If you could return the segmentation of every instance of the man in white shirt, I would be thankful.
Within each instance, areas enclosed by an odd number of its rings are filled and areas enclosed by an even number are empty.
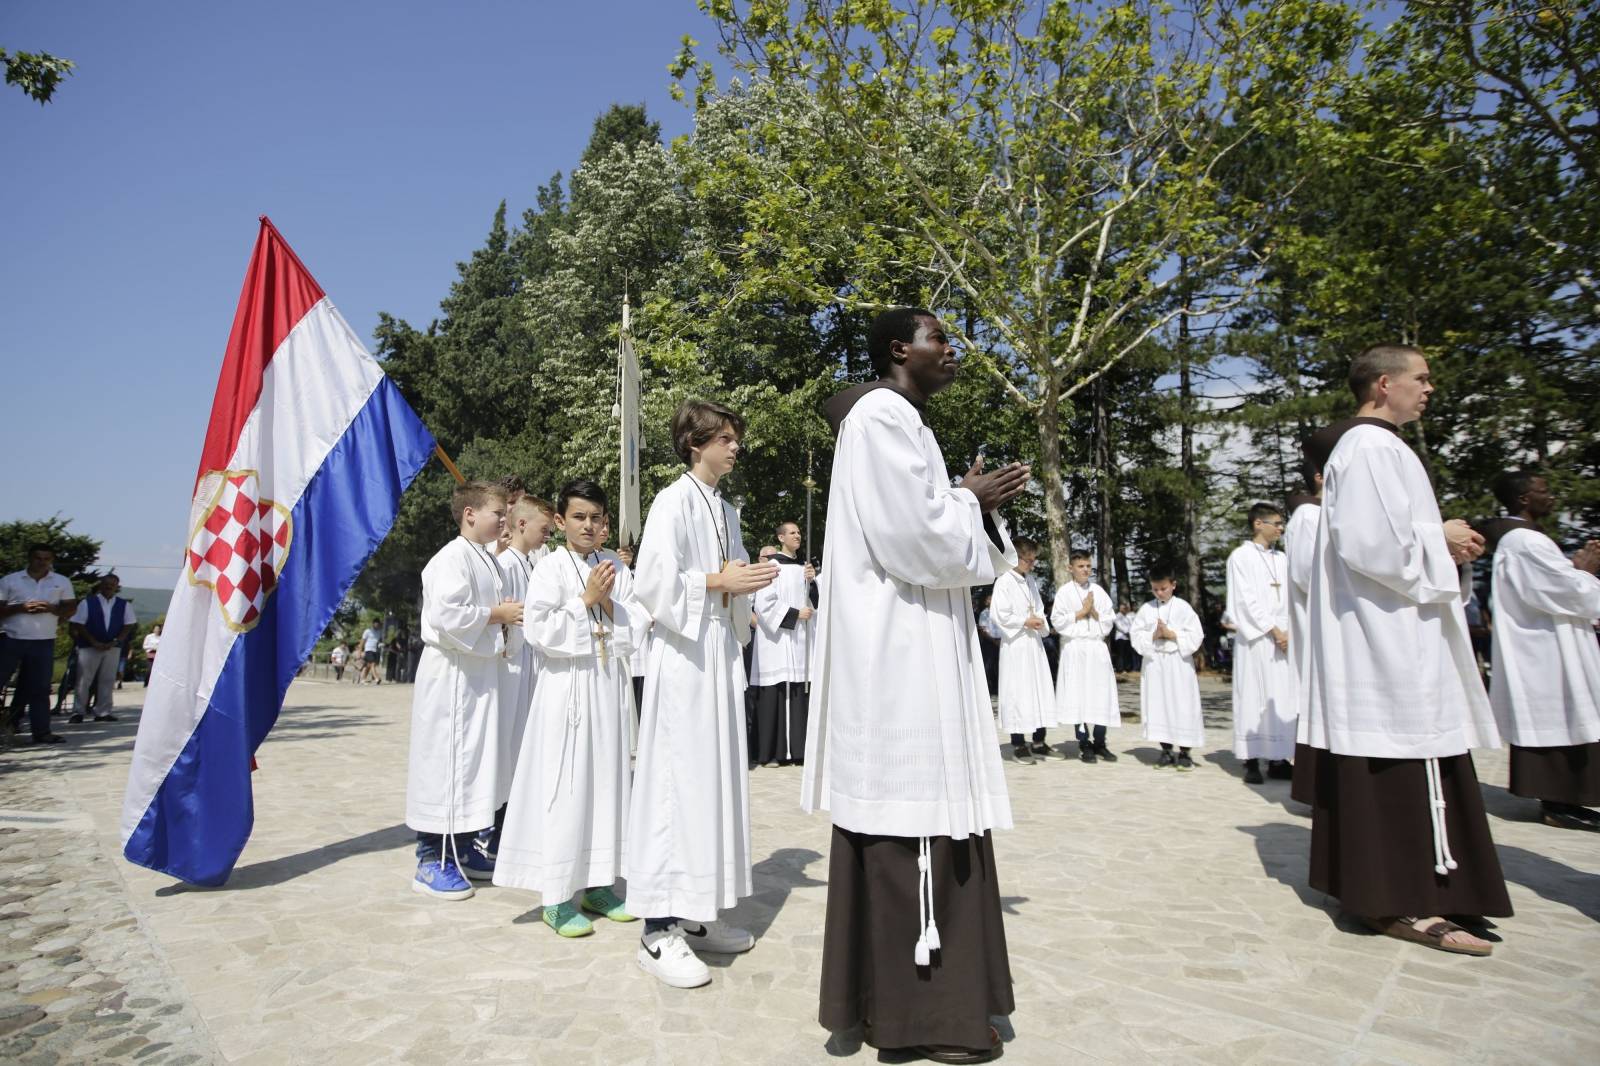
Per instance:
[[[6,639],[0,641],[0,688],[4,688],[19,669],[17,689],[21,705],[28,711],[34,744],[63,743],[62,737],[49,731],[50,697],[56,631],[59,621],[70,616],[77,605],[75,592],[68,578],[53,572],[54,550],[49,544],[35,543],[29,547],[27,567],[0,578],[0,630]],[[20,719],[20,710],[10,725],[15,729]]]
[[[68,721],[81,724],[91,690],[94,694],[94,720],[99,721],[117,721],[112,712],[114,686],[122,645],[135,629],[137,621],[131,602],[117,595],[120,589],[120,579],[114,574],[107,574],[98,581],[95,593],[80,602],[68,622],[77,648],[79,668],[75,693],[74,712]]]
[[[375,684],[381,684],[378,667],[383,636],[380,627],[380,622],[375,616],[362,635],[362,657],[359,673],[359,680],[363,682],[370,681]]]

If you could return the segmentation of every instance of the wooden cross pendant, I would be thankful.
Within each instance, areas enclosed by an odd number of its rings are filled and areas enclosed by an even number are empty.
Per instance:
[[[724,590],[721,597],[722,606],[727,607],[730,603],[730,594]],[[725,573],[729,568],[731,561],[727,561],[722,564],[721,572]]]

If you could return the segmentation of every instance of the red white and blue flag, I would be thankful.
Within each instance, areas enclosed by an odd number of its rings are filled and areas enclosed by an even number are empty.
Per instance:
[[[139,726],[122,816],[123,853],[129,861],[199,885],[222,885],[230,874],[253,828],[251,758],[278,718],[286,690],[370,555],[392,527],[401,495],[435,449],[434,439],[265,215],[227,346],[196,479],[184,565],[169,610]]]

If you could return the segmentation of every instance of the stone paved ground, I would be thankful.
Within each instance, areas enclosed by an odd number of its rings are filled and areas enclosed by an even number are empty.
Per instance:
[[[71,745],[0,753],[0,1062],[279,1063],[800,1063],[880,1059],[849,1036],[829,1043],[814,1021],[825,889],[827,824],[797,811],[797,770],[763,770],[752,775],[757,893],[732,915],[761,938],[751,954],[715,962],[711,987],[673,992],[646,978],[632,962],[637,927],[604,926],[587,941],[562,941],[538,923],[531,895],[489,887],[467,903],[439,904],[411,893],[410,834],[401,826],[409,688],[296,683],[255,778],[257,831],[227,889],[191,890],[120,861],[115,833],[135,713],[114,726],[78,727]],[[1006,1027],[1008,1062],[1600,1063],[1600,836],[1547,829],[1532,820],[1532,805],[1506,795],[1504,755],[1484,752],[1478,761],[1517,916],[1499,923],[1504,940],[1491,960],[1447,956],[1350,930],[1304,881],[1310,825],[1279,782],[1248,789],[1227,753],[1226,690],[1207,684],[1210,751],[1195,774],[1157,773],[1133,722],[1112,737],[1119,764],[1006,765],[1019,825],[996,840],[1019,1008]]]

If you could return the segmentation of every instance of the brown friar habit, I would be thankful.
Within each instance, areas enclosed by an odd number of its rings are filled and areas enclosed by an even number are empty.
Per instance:
[[[1437,759],[1449,846],[1459,867],[1445,875],[1436,874],[1425,760],[1343,756],[1323,750],[1308,749],[1308,781],[1314,788],[1309,884],[1339,900],[1345,912],[1364,917],[1457,915],[1498,917],[1511,916],[1512,912],[1470,753]],[[1300,769],[1297,765],[1295,785],[1301,785]]]
[[[1588,743],[1553,747],[1536,747],[1510,746],[1510,761],[1509,790],[1515,795],[1549,802],[1586,806],[1600,806],[1600,741]]]
[[[916,966],[910,946],[918,940],[918,839],[857,833],[835,827],[832,834],[819,1019],[828,1030],[839,1031],[866,1024],[868,1044],[882,1049],[922,1045],[950,1045],[976,1049],[989,1047],[989,1017],[1012,1014],[1014,1003],[991,835],[930,838],[933,896],[942,949],[931,953],[929,966]]]
[[[938,1045],[984,1051],[991,1046],[990,1019],[1015,1010],[991,833],[986,826],[964,835],[882,835],[833,825],[819,1003],[819,1022],[835,1033],[864,1025],[867,1044],[885,1049]],[[878,389],[900,390],[885,381],[843,392],[829,403],[826,413],[836,432],[856,403]],[[983,516],[984,532],[996,546],[1003,540],[991,516]],[[934,936],[924,940],[924,900],[931,900]],[[925,881],[918,862],[925,842],[929,864]],[[814,711],[809,742],[816,747],[819,725]],[[807,755],[808,772],[820,772],[821,760]],[[830,498],[830,514],[842,480],[836,475]],[[900,684],[887,669],[882,678],[885,686]],[[1009,804],[1000,825],[1010,827]],[[836,562],[841,551],[829,540]]]
[[[1367,918],[1450,916],[1504,917],[1513,914],[1470,753],[1427,759],[1342,755],[1298,745],[1292,796],[1312,806],[1309,884],[1338,899],[1345,912]],[[1439,797],[1445,804],[1444,835],[1456,868],[1441,873],[1437,866],[1428,767],[1431,761],[1439,767]],[[1394,431],[1393,425],[1377,419],[1353,418],[1319,431],[1307,446],[1308,458],[1322,470],[1340,437],[1359,424],[1375,424]]]

